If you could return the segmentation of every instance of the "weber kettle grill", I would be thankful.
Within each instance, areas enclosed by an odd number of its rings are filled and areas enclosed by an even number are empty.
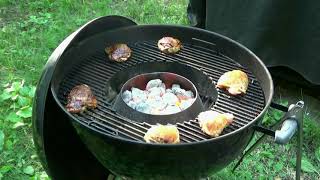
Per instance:
[[[240,44],[224,36],[208,31],[192,27],[161,25],[138,25],[129,19],[118,16],[107,16],[92,20],[67,37],[56,49],[48,60],[37,87],[33,111],[33,125],[34,141],[42,164],[49,176],[53,179],[105,179],[120,176],[124,178],[141,179],[195,179],[204,178],[226,166],[240,155],[247,146],[255,131],[259,131],[274,137],[276,143],[283,144],[287,143],[298,128],[297,175],[297,180],[300,176],[303,103],[302,101],[287,107],[272,103],[273,87],[271,76],[262,61],[249,50]],[[201,132],[196,119],[190,119],[176,124],[181,134],[181,143],[176,145],[168,144],[149,144],[143,141],[143,134],[151,127],[147,119],[143,122],[133,122],[113,108],[115,96],[111,96],[105,92],[113,92],[117,95],[125,82],[136,75],[160,71],[175,73],[188,79],[196,86],[203,105],[206,109],[213,109],[220,112],[233,112],[235,116],[235,122],[224,130],[220,137],[211,138]],[[66,95],[73,86],[81,83],[86,83],[92,88],[98,99],[98,108],[81,114],[71,114],[65,110]],[[247,72],[251,81],[246,95],[241,97],[230,97],[225,92],[215,88],[214,84],[223,72],[237,68]],[[104,50],[106,43],[112,44],[119,41],[127,43],[134,50],[131,59],[124,63],[113,63],[107,60]],[[175,56],[166,56],[158,52],[154,42],[165,35],[170,35],[178,37],[184,42],[184,48]],[[282,119],[283,125],[281,130],[274,131],[261,126],[260,122],[268,106],[288,112]],[[119,77],[118,81],[111,80],[115,77]],[[215,93],[214,99],[209,95]]]

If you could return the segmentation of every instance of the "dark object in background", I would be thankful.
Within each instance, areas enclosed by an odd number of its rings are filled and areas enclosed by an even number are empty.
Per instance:
[[[204,0],[189,0],[190,3],[188,4],[187,11],[188,18],[191,26],[192,26],[196,27],[205,29],[206,11],[205,12],[206,5],[206,1]]]
[[[320,42],[320,31],[318,30],[320,25],[320,18],[318,11],[320,3],[317,1],[303,1],[253,0],[245,1],[223,0],[225,1],[213,0],[208,1],[202,0],[191,0],[188,9],[188,17],[192,25],[222,34],[241,43],[250,49],[261,58],[264,63],[268,66],[273,75],[293,81],[297,83],[311,87],[317,86],[320,87],[320,77],[318,72],[320,68],[320,57],[318,49]],[[306,79],[302,81],[292,77],[298,76],[287,69],[289,68],[297,72]],[[272,68],[274,67],[282,67],[280,68]],[[307,79],[309,83],[305,83]]]

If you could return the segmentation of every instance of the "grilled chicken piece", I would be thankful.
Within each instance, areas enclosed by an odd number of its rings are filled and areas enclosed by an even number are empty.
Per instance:
[[[159,40],[157,45],[160,50],[161,51],[167,54],[172,54],[176,53],[180,50],[182,46],[180,41],[179,40],[172,37],[163,37],[163,38]]]
[[[107,53],[110,60],[118,62],[123,62],[127,60],[131,55],[132,50],[125,44],[115,44],[111,46],[106,48],[105,51]]]
[[[220,77],[217,83],[217,87],[222,89],[226,89],[231,95],[234,95],[245,94],[248,87],[249,82],[247,74],[240,70],[234,70],[225,73]]]
[[[72,113],[79,113],[84,111],[88,108],[96,108],[97,106],[97,102],[96,98],[93,94],[89,86],[82,84],[83,85],[78,85],[73,88],[70,92],[67,99],[68,99],[68,102],[66,106],[67,110],[68,111]]]
[[[172,125],[154,125],[156,126],[152,126],[147,132],[144,137],[144,140],[149,143],[155,142],[153,143],[170,144],[175,144],[180,142],[179,136],[179,132],[176,126]]]
[[[198,116],[199,124],[203,132],[213,137],[218,137],[221,133],[225,127],[232,123],[234,117],[232,114],[228,113],[222,113],[224,114],[215,111],[209,110],[210,111],[201,112]]]

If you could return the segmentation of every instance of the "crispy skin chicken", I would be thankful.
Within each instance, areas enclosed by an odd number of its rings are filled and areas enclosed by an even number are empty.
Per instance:
[[[123,62],[127,60],[131,55],[132,50],[125,44],[115,44],[111,46],[106,48],[105,51],[107,53],[110,60],[118,62]]]
[[[88,108],[96,108],[97,106],[97,102],[96,98],[93,94],[89,86],[82,84],[83,85],[78,85],[73,88],[70,92],[67,99],[68,99],[68,102],[66,106],[67,110],[68,111],[72,113],[79,113],[84,111]]]
[[[167,54],[172,54],[176,53],[180,50],[182,46],[180,41],[179,40],[172,37],[163,37],[163,38],[159,40],[157,45],[160,50],[161,51]]]
[[[232,123],[234,117],[232,114],[228,113],[222,113],[224,114],[215,111],[209,110],[210,111],[201,112],[198,116],[199,124],[203,132],[213,137],[218,137],[221,133],[225,127]]]
[[[175,144],[180,142],[179,136],[179,132],[176,126],[172,125],[154,125],[156,126],[152,126],[147,132],[144,137],[144,140],[149,143],[153,143],[170,144]]]
[[[225,73],[220,77],[217,83],[217,87],[222,89],[226,89],[231,95],[234,95],[245,94],[248,87],[249,82],[247,74],[240,70],[234,70]]]

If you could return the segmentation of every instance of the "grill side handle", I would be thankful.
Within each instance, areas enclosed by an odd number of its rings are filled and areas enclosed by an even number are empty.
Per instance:
[[[303,131],[303,122],[304,102],[300,101],[295,104],[290,105],[288,108],[279,104],[271,103],[270,107],[286,112],[283,118],[271,127],[276,128],[283,122],[281,129],[274,131],[270,129],[266,128],[262,126],[256,125],[253,127],[255,130],[263,133],[263,135],[258,138],[254,144],[247,148],[243,153],[239,160],[234,167],[232,171],[235,171],[241,163],[246,155],[250,154],[268,135],[274,137],[275,142],[279,144],[286,144],[292,137],[298,128],[297,140],[296,155],[296,178],[294,179],[300,180],[301,168],[302,149]]]
[[[282,122],[283,122],[282,126],[280,130],[273,131],[269,129],[267,129],[261,126],[258,126],[254,127],[254,129],[263,133],[264,133],[256,142],[256,143],[249,148],[248,151],[244,152],[243,156],[242,157],[236,165],[233,170],[234,170],[238,167],[242,160],[245,155],[249,153],[264,139],[265,135],[269,135],[274,136],[274,139],[275,143],[283,145],[284,144],[288,143],[297,130],[298,130],[297,138],[296,157],[296,175],[295,179],[300,180],[301,170],[302,147],[303,135],[303,121],[304,107],[304,103],[303,101],[299,101],[295,104],[291,104],[288,109],[288,110],[282,119],[274,126],[276,127]],[[274,107],[280,110],[285,109],[284,107],[280,108],[278,108],[282,105],[271,104],[271,107]]]
[[[302,101],[300,101],[295,104],[293,104],[289,106],[289,111],[285,114],[284,118],[283,116],[284,121],[280,130],[276,130],[275,133],[274,139],[275,143],[280,144],[285,144],[289,142],[289,141],[295,133],[298,128],[298,123],[299,125],[301,121],[302,123],[303,115],[303,110],[304,102]]]
[[[282,125],[281,130],[276,130],[275,132],[275,136],[274,141],[278,144],[285,144],[289,142],[289,141],[295,133],[297,129],[297,121],[294,119],[288,119],[284,121]]]
[[[303,124],[304,102],[300,101],[295,104],[296,105],[291,105],[289,106],[289,110],[286,114],[284,118],[285,120],[282,127],[280,131],[276,131],[275,134],[275,142],[279,144],[284,144],[288,142],[291,138],[297,129],[298,129],[297,139],[296,156],[296,175],[295,180],[300,180],[301,174],[301,167],[302,151],[303,131]]]
[[[284,144],[288,143],[302,123],[303,119],[303,112],[304,102],[299,100],[296,104],[292,104],[287,108],[281,105],[277,104],[271,104],[271,107],[275,108],[282,111],[286,111],[287,110],[286,114],[275,124],[271,127],[273,128],[270,129],[260,125],[257,125],[253,126],[254,130],[258,131],[264,134],[264,135],[268,135],[274,137],[274,139],[275,143],[280,144]],[[280,125],[282,123],[281,129],[275,131],[271,129],[273,129],[277,129]]]

